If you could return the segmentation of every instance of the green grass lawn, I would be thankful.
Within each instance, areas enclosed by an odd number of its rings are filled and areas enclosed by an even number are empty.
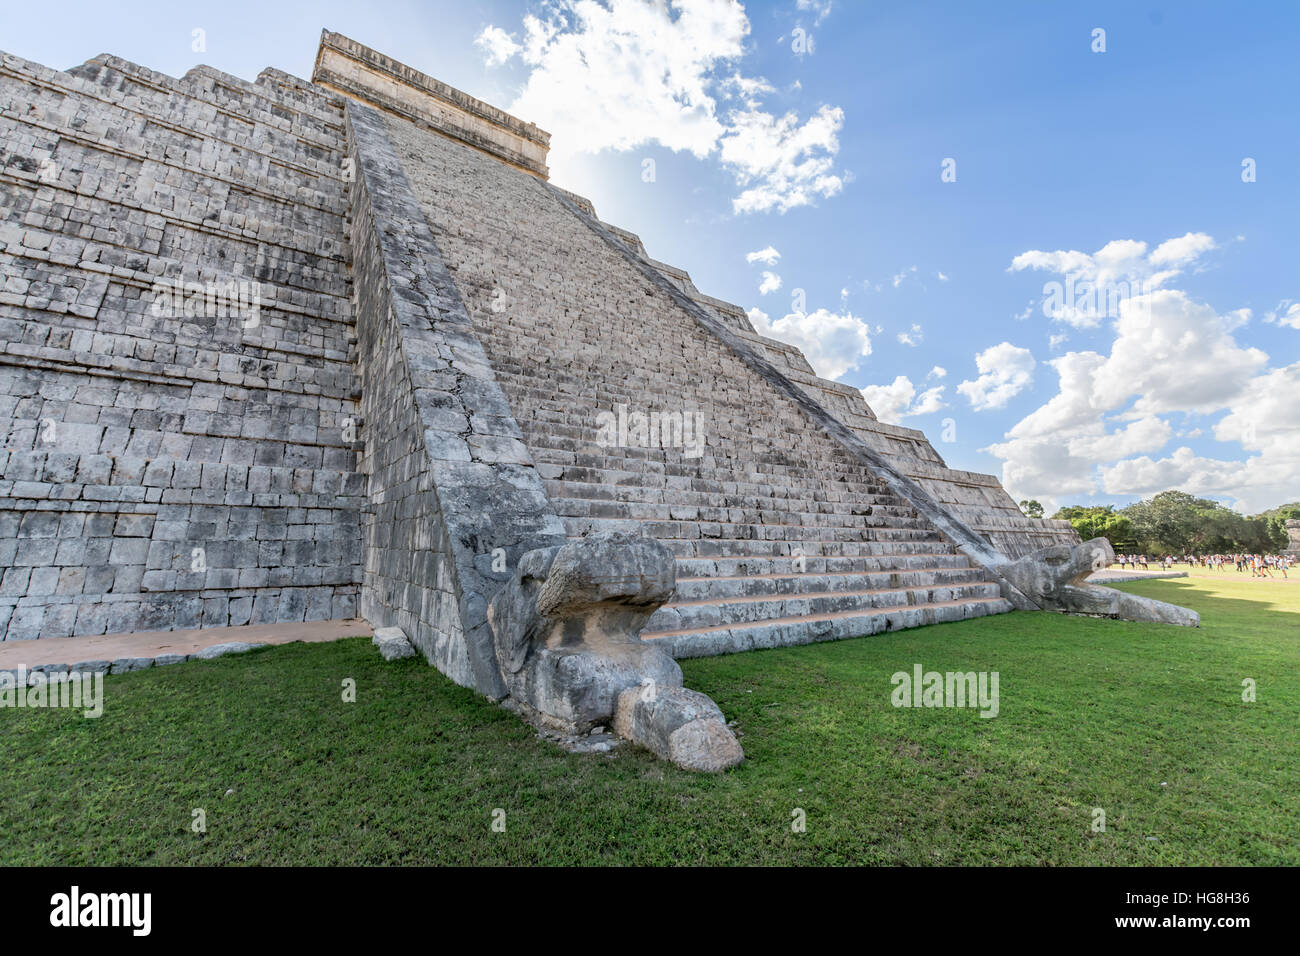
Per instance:
[[[1193,606],[1204,616],[1200,630],[1018,613],[837,643],[683,662],[688,685],[712,696],[737,726],[748,760],[717,777],[685,773],[628,746],[606,756],[571,756],[536,738],[515,716],[452,684],[420,660],[384,663],[366,640],[289,646],[107,678],[105,716],[95,721],[64,711],[0,710],[0,864],[1257,864],[1300,862],[1300,583],[1257,582],[1227,571],[1216,580],[1185,579],[1128,583],[1127,591]],[[918,663],[928,670],[999,671],[1000,715],[984,720],[975,709],[895,709],[890,675]],[[1257,702],[1242,703],[1242,679],[1257,680]],[[343,679],[356,679],[357,703],[342,703]],[[206,811],[206,833],[190,830],[195,808]],[[794,808],[806,811],[806,832],[790,829]],[[1095,807],[1106,810],[1106,832],[1092,832]],[[505,810],[505,833],[491,829],[496,808]]]

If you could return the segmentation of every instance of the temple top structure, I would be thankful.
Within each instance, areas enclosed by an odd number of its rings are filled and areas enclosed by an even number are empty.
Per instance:
[[[314,83],[408,120],[420,126],[459,141],[543,179],[548,179],[547,157],[550,133],[340,34],[323,29],[312,77]]]

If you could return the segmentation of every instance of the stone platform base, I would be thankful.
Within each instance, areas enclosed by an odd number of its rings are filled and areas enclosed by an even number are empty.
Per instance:
[[[89,668],[117,672],[151,666],[155,660],[171,663],[197,656],[202,657],[205,651],[224,645],[276,645],[297,642],[327,642],[347,637],[372,636],[372,629],[361,619],[343,619],[303,623],[286,623],[175,631],[137,632],[78,638],[51,638],[0,643],[0,670],[34,669],[108,663],[106,667]]]
[[[1091,584],[1103,584],[1150,579],[1162,579],[1188,577],[1188,571],[1139,571],[1105,570],[1092,573],[1086,580]]]

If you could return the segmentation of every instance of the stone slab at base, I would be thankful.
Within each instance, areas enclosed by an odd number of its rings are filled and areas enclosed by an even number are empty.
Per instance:
[[[1133,572],[1116,570],[1103,570],[1092,573],[1086,580],[1090,584],[1103,584],[1152,579],[1163,579],[1185,577],[1189,576],[1187,571],[1171,572],[1149,571],[1137,571]]]
[[[56,664],[71,666],[84,661],[115,661],[166,658],[159,663],[174,663],[169,654],[184,657],[199,655],[203,650],[219,645],[232,643],[276,645],[297,642],[326,642],[348,637],[372,636],[372,628],[359,618],[302,623],[286,623],[177,631],[137,632],[78,638],[49,638],[27,641],[11,641],[0,643],[0,670],[30,669],[36,666]]]
[[[375,630],[371,643],[378,648],[385,660],[390,661],[402,659],[415,656],[416,651],[409,641],[404,631],[398,627],[383,627]]]

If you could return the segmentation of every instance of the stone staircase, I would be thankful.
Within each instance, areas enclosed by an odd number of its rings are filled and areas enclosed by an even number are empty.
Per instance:
[[[690,657],[867,635],[884,631],[1010,611],[995,582],[937,533],[906,501],[890,494],[862,468],[841,460],[833,463],[829,476],[775,461],[696,460],[639,454],[637,449],[602,448],[587,429],[554,421],[576,406],[571,395],[542,393],[524,378],[504,375],[497,373],[514,407],[531,406],[535,416],[521,421],[526,441],[555,508],[572,538],[594,531],[623,531],[656,537],[675,553],[678,570],[677,596],[650,618],[642,638],[668,642],[675,657]]]
[[[1011,610],[995,582],[847,451],[600,237],[555,193],[530,176],[443,137],[393,119],[388,131],[521,432],[521,446],[542,476],[551,503],[572,538],[594,531],[624,531],[656,537],[676,555],[679,582],[676,598],[650,618],[642,637],[669,643],[674,656],[686,657],[849,637]],[[642,413],[697,410],[705,427],[700,447],[616,447],[601,431],[599,419],[621,405]]]

